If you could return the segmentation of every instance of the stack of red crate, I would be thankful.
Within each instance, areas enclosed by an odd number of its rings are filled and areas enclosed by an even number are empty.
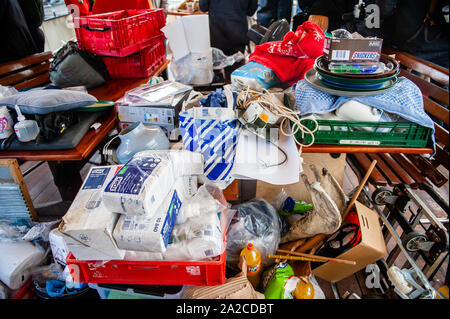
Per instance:
[[[161,30],[165,25],[165,18],[163,9],[149,9],[147,10],[125,10],[93,15],[77,17],[74,18],[75,29],[79,48],[101,56],[112,78],[125,78],[148,77],[165,62],[166,58],[164,42],[165,38]]]

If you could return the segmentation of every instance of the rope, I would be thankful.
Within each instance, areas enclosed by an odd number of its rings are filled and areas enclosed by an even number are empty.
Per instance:
[[[304,118],[300,118],[300,111],[296,111],[278,103],[273,100],[273,95],[265,89],[261,92],[253,90],[247,86],[242,91],[237,94],[236,105],[238,108],[247,109],[250,104],[256,101],[264,108],[268,109],[275,115],[282,118],[280,125],[280,130],[283,135],[288,136],[293,136],[296,143],[300,147],[299,151],[301,154],[302,147],[308,147],[314,144],[314,134],[318,128],[318,124],[316,120],[308,117]],[[305,134],[311,134],[311,142],[308,144],[304,144],[297,139],[296,134],[301,130],[301,136],[304,141]],[[314,122],[315,126],[314,130],[311,130],[301,123],[305,120],[310,120]],[[291,133],[286,132],[284,127],[287,121],[291,121],[293,123]]]

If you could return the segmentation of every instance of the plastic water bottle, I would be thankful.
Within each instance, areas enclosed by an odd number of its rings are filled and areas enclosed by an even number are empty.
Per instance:
[[[28,142],[36,139],[38,135],[40,130],[38,125],[36,121],[32,120],[26,120],[24,116],[22,114],[18,105],[15,105],[15,107],[18,117],[17,116],[18,121],[14,126],[14,130],[17,137],[20,142]]]
[[[246,260],[247,266],[247,277],[250,282],[255,289],[258,287],[260,279],[261,267],[261,255],[257,248],[251,243],[248,243],[246,247],[242,250],[240,256],[244,256]]]

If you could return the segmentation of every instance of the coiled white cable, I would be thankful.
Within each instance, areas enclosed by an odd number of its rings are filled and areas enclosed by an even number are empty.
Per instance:
[[[239,108],[247,109],[250,103],[257,101],[262,107],[267,109],[277,116],[282,118],[280,125],[280,130],[283,135],[288,136],[293,136],[296,143],[299,147],[299,151],[301,154],[302,147],[308,147],[314,144],[314,134],[318,128],[318,122],[313,118],[308,117],[302,118],[300,116],[300,111],[296,111],[289,108],[274,101],[272,93],[271,93],[265,89],[261,92],[250,89],[247,87],[237,94],[236,105]],[[303,144],[302,142],[298,141],[296,135],[300,130],[303,141],[306,134],[311,135],[311,142],[308,144]],[[314,122],[315,128],[312,130],[301,123],[305,120],[309,120]],[[286,132],[284,127],[287,120],[293,122],[292,128],[290,133]]]

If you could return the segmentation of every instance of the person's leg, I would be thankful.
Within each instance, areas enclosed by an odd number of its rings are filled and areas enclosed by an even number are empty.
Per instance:
[[[290,23],[292,15],[292,12],[293,0],[280,0],[278,1],[277,20],[285,19]]]
[[[257,19],[257,23],[262,26],[267,27],[275,20],[277,19],[277,9],[278,1],[280,0],[258,0]]]

